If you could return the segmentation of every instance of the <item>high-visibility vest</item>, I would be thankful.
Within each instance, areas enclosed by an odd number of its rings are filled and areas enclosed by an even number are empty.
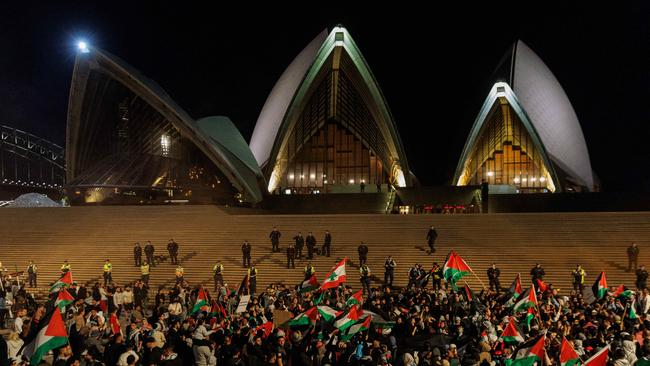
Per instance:
[[[312,266],[305,266],[304,273],[307,274],[312,274],[314,271],[314,267]]]
[[[64,264],[61,266],[61,270],[64,271],[69,271],[71,267],[70,264]]]
[[[175,273],[177,277],[180,277],[184,275],[184,271],[183,267],[179,267],[177,268]]]
[[[254,268],[249,268],[248,271],[249,278],[256,278],[257,273],[257,269],[253,267]]]
[[[216,274],[220,274],[223,270],[223,265],[221,264],[215,264],[213,268],[213,272]]]
[[[144,275],[149,275],[150,268],[149,264],[142,264],[140,268],[141,270],[141,274]]]
[[[370,274],[370,269],[366,265],[362,265],[364,266],[360,267],[359,271],[361,275],[361,277],[368,277]]]
[[[29,273],[35,273],[33,274],[37,273],[38,267],[34,264],[30,264],[28,267],[27,272]],[[30,271],[31,269],[31,272]]]
[[[105,263],[103,266],[103,271],[106,272],[111,272],[112,270],[112,264],[110,263]]]

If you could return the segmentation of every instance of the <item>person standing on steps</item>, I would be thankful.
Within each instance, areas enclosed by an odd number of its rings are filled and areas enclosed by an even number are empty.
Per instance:
[[[250,243],[246,240],[245,240],[241,247],[243,259],[243,268],[247,268],[251,266],[251,247]]]
[[[63,275],[70,271],[71,269],[71,265],[69,264],[67,258],[62,265],[60,269],[61,271],[61,275]]]
[[[628,266],[627,270],[629,273],[632,269],[632,265],[634,265],[634,270],[636,271],[637,270],[637,266],[639,253],[639,249],[636,243],[632,243],[632,245],[631,246],[627,248],[628,262]]]
[[[141,279],[144,284],[148,286],[150,277],[150,265],[146,262],[144,263],[142,263],[140,267],[141,273]]]
[[[642,290],[646,289],[647,287],[647,280],[649,275],[647,270],[646,270],[644,265],[641,265],[639,269],[637,269],[636,274],[636,285],[637,289]]]
[[[495,291],[498,296],[500,293],[500,269],[495,266],[497,265],[493,262],[490,267],[487,271],[487,275],[489,280],[489,286],[490,290]]]
[[[330,257],[330,251],[332,238],[330,232],[326,230],[323,244],[321,254]]]
[[[144,251],[146,255],[147,259],[146,259],[149,264],[153,267],[155,267],[156,266],[154,257],[155,249],[153,245],[152,245],[150,241],[147,241],[147,243],[145,246]]]
[[[360,281],[362,285],[362,289],[364,294],[370,294],[370,289],[371,277],[370,279],[371,272],[368,266],[364,263],[359,269],[360,275]]]
[[[296,256],[299,259],[303,258],[302,257],[302,250],[305,242],[304,238],[301,233],[302,232],[298,232],[296,236],[292,237],[295,242]]]
[[[256,279],[258,272],[258,271],[255,266],[254,262],[251,267],[248,270],[250,295],[253,297],[256,291]]]
[[[181,284],[182,286],[184,279],[184,268],[180,265],[178,265],[175,271],[175,275],[176,283],[177,285]]]
[[[280,251],[279,246],[279,241],[281,236],[281,232],[274,226],[272,231],[269,236],[271,241],[272,247],[272,251],[273,253],[278,252]]]
[[[437,232],[433,225],[432,225],[428,231],[426,239],[427,239],[429,250],[428,254],[432,254],[436,251],[435,246],[435,242],[438,236]]]
[[[287,257],[287,269],[294,268],[295,268],[295,260],[296,252],[295,247],[293,243],[291,243],[288,247],[286,251]]]
[[[311,260],[313,257],[314,249],[316,245],[316,239],[312,233],[313,232],[309,232],[306,238],[307,254],[307,259]]]
[[[178,243],[175,242],[174,239],[170,239],[168,243],[167,248],[170,257],[171,263],[172,264],[178,264],[178,253],[179,247]]]
[[[223,280],[223,265],[222,265],[220,260],[219,259],[213,267],[214,289],[216,291],[218,290],[221,285],[222,287],[224,283]]]
[[[104,286],[106,286],[110,283],[112,282],[112,265],[109,259],[106,259],[106,260],[103,266],[103,272]]]
[[[28,280],[30,288],[31,287],[37,287],[37,276],[38,268],[31,259],[27,268]]]
[[[304,279],[305,281],[309,279],[315,272],[315,269],[312,264],[310,260],[306,265],[304,269]]]
[[[135,266],[137,267],[141,266],[142,262],[142,253],[143,251],[141,246],[139,242],[136,242],[133,249],[134,261]]]
[[[384,285],[388,287],[392,287],[394,276],[394,272],[396,265],[396,263],[393,258],[389,255],[385,262],[385,264]]]
[[[366,263],[367,259],[368,251],[368,247],[364,244],[363,240],[359,246],[358,245],[359,265],[360,266],[361,266]]]

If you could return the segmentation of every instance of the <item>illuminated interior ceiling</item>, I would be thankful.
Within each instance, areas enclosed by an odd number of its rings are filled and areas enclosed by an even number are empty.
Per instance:
[[[540,58],[527,46],[521,41],[516,41],[497,68],[495,79],[500,80],[494,84],[475,121],[456,169],[454,183],[458,185],[473,184],[479,179],[471,176],[479,171],[475,161],[467,161],[474,158],[475,146],[482,138],[480,134],[482,130],[492,131],[492,128],[484,128],[485,123],[492,122],[493,108],[498,99],[505,99],[514,115],[516,122],[520,122],[531,141],[536,153],[531,159],[539,161],[536,179],[547,174],[546,184],[550,184],[549,177],[555,189],[547,188],[551,191],[590,191],[594,189],[594,177],[586,144],[577,116],[566,94],[556,78]],[[512,184],[514,178],[509,176],[499,180],[505,184]],[[487,174],[490,170],[486,169],[482,178],[487,178]],[[509,132],[502,127],[501,131]],[[491,138],[495,142],[500,139]]]
[[[251,164],[252,154],[246,157],[244,151],[249,149],[243,138],[226,117],[212,117],[196,122],[171,99],[164,90],[118,58],[96,48],[88,47],[88,52],[78,54],[73,75],[68,111],[66,160],[69,168],[67,172],[68,184],[81,187],[123,187],[180,188],[201,185],[215,189],[222,189],[219,184],[231,186],[250,202],[259,202],[262,198],[259,182],[262,178],[259,168]],[[220,136],[221,131],[228,136]],[[224,138],[231,143],[223,143]]]
[[[411,185],[411,179],[405,154],[396,126],[381,92],[358,48],[345,28],[336,27],[328,34],[323,32],[302,51],[277,82],[263,108],[255,128],[250,145],[257,161],[262,167],[270,192],[279,187],[321,187],[327,184],[389,183],[399,186]]]

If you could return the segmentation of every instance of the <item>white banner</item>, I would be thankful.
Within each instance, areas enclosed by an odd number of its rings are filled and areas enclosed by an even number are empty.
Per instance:
[[[247,306],[249,302],[250,298],[250,295],[244,295],[240,297],[240,300],[238,306],[236,310],[236,313],[242,313],[246,311],[247,310]]]

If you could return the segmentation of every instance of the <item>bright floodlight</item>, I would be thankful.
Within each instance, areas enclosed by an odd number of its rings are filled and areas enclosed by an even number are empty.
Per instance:
[[[89,51],[87,43],[83,41],[79,41],[77,44],[77,46],[80,52],[84,53],[88,53]]]

